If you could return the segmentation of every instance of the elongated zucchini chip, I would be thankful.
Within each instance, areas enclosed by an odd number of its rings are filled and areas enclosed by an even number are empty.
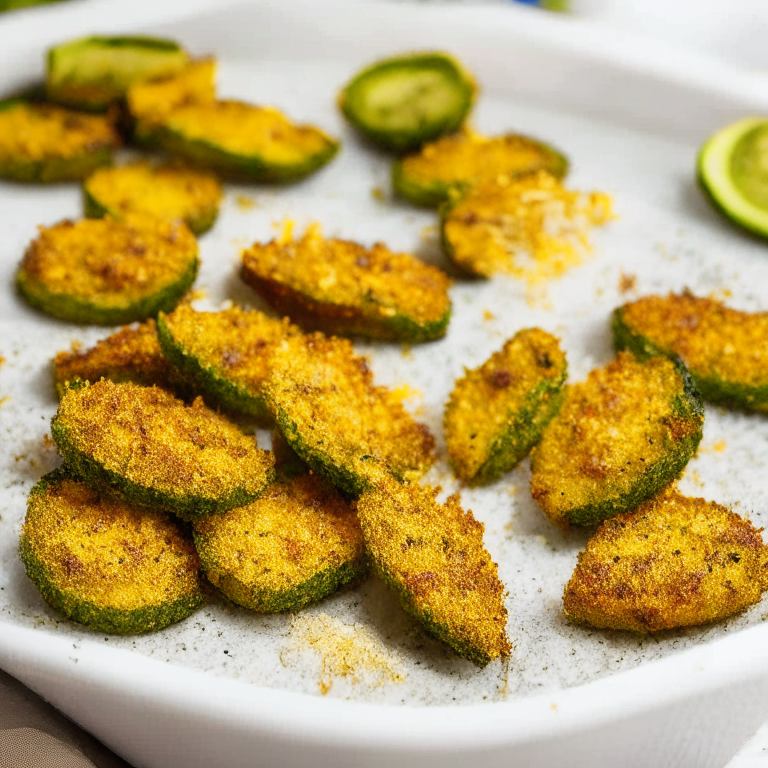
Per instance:
[[[198,312],[183,303],[171,314],[158,316],[158,337],[162,351],[181,377],[188,381],[212,403],[228,411],[253,417],[262,422],[269,422],[271,418],[265,404],[262,389],[270,371],[270,361],[276,347],[286,338],[299,335],[300,331],[285,319],[281,320],[269,317],[256,310],[246,310],[235,306],[219,312]]]
[[[223,191],[220,183],[213,173],[174,164],[152,165],[142,161],[119,167],[100,168],[84,182],[84,203],[85,215],[92,218],[99,218],[106,215],[118,219],[130,214],[150,215],[171,222],[184,221],[195,235],[199,235],[211,228],[216,220]]]
[[[307,125],[295,125],[275,109],[259,107],[237,101],[218,101],[210,103],[195,103],[178,106],[152,129],[152,140],[161,148],[197,164],[211,168],[227,178],[249,182],[286,182],[299,180],[313,173],[332,159],[338,150],[340,144],[316,127]]]
[[[457,476],[463,480],[477,484],[492,481],[518,464],[539,441],[545,427],[557,412],[562,403],[567,372],[566,360],[556,338],[541,329],[531,328],[520,331],[478,368],[469,371],[456,382],[445,410],[444,425],[448,453]]]
[[[112,122],[103,116],[87,115],[51,105],[33,103],[18,99],[0,101],[0,178],[26,182],[53,182],[84,179],[97,168],[111,162],[113,150],[120,145],[120,138]]]
[[[605,368],[592,371],[586,381],[569,387],[561,410],[546,428],[542,440],[531,453],[531,492],[546,516],[555,524],[593,525],[622,512],[631,510],[657,493],[681,474],[700,442],[704,415],[700,396],[688,372],[680,362],[661,357],[641,361],[628,352],[620,352],[615,360]]]
[[[198,247],[195,238],[184,224],[174,224],[148,217],[131,217],[121,221],[108,218],[96,220],[64,221],[49,228],[41,227],[39,237],[28,247],[17,273],[17,285],[24,298],[34,307],[53,316],[73,322],[106,325],[124,324],[154,316],[160,311],[173,309],[194,282],[198,266]]]
[[[648,296],[616,308],[613,317],[613,331],[616,349],[628,348],[639,356],[659,354],[681,357],[705,399],[729,407],[764,412],[768,411],[768,352],[765,342],[768,337],[768,312],[751,313],[732,309],[713,299],[698,297],[687,291],[677,295]]]
[[[461,269],[472,276],[490,277],[496,273],[505,273],[520,277],[549,278],[560,276],[570,267],[580,264],[591,249],[589,238],[591,226],[604,224],[612,218],[612,204],[609,195],[600,192],[584,193],[565,189],[559,180],[545,170],[511,180],[505,177],[480,183],[456,195],[454,199],[441,208],[441,238],[446,255]]]
[[[178,73],[188,65],[189,55],[173,41],[148,37],[100,37],[96,36],[74,40],[54,47],[48,52],[46,85],[48,100],[88,111],[103,111],[112,103],[122,98],[131,84],[142,81]]]
[[[433,340],[445,334],[451,311],[448,289],[451,280],[440,270],[406,253],[394,253],[379,242],[370,249],[350,241],[323,238],[318,226],[311,226],[300,240],[273,240],[265,244],[256,243],[242,254],[241,276],[265,301],[306,329],[342,335],[352,334],[374,338],[419,342]]]
[[[99,632],[122,634],[136,634],[159,630],[190,615],[205,603],[199,576],[199,561],[191,539],[173,519],[161,513],[138,509],[116,499],[108,497],[70,477],[63,470],[56,470],[43,478],[31,491],[20,543],[20,555],[30,578],[47,602],[68,618]]]
[[[275,483],[254,503],[196,522],[194,529],[195,544],[206,576],[228,598],[245,608],[264,613],[297,611],[328,596],[350,582],[365,575],[368,567],[360,526],[353,510],[334,488],[315,475],[304,474],[289,480]]]
[[[385,148],[397,151],[405,151],[414,149],[429,141],[459,128],[472,107],[476,91],[475,81],[456,59],[444,53],[430,52],[404,55],[377,62],[365,68],[350,81],[339,95],[339,106],[349,121],[366,136]]]
[[[156,387],[142,387],[132,383],[115,383],[105,379],[90,385],[83,384],[68,389],[61,399],[58,411],[52,422],[51,433],[61,453],[76,475],[92,486],[113,488],[133,503],[164,508],[185,519],[191,520],[246,504],[256,499],[273,478],[273,458],[270,452],[259,450],[254,436],[245,434],[224,418],[206,407],[198,397],[189,407],[169,393]]]
[[[264,397],[282,435],[302,460],[342,491],[354,496],[362,492],[369,483],[366,466],[376,458],[399,478],[415,478],[424,473],[433,461],[434,440],[426,427],[414,421],[394,394],[385,388],[375,386],[366,359],[355,355],[352,345],[346,340],[314,334],[304,337],[287,338],[272,357],[270,376],[264,386]]]
[[[504,602],[505,589],[498,577],[498,569],[483,544],[484,526],[468,511],[462,509],[458,495],[451,496],[444,505],[436,502],[438,490],[413,484],[402,484],[382,472],[376,483],[357,500],[356,507],[365,542],[377,573],[398,595],[405,610],[419,620],[430,634],[445,642],[458,654],[481,666],[501,656],[510,656],[511,647],[506,634],[507,611]]]
[[[56,390],[60,397],[66,392],[68,382],[80,381],[95,382],[104,377],[116,382],[130,381],[147,386],[157,385],[169,390],[178,390],[183,386],[160,349],[157,337],[155,321],[151,319],[136,326],[125,327],[108,337],[97,342],[95,346],[86,350],[75,348],[68,352],[59,352],[53,361]]]
[[[573,621],[597,627],[646,633],[714,622],[735,614],[760,601],[762,593],[768,588],[768,551],[759,532],[746,520],[724,507],[700,498],[686,498],[675,490],[668,490],[629,513],[623,514],[603,523],[580,554],[577,566],[564,592],[564,612]]]
[[[448,200],[451,194],[481,182],[506,177],[511,179],[540,170],[547,171],[557,178],[565,177],[568,169],[568,162],[564,155],[552,147],[537,140],[516,134],[509,134],[488,138],[468,131],[441,138],[422,147],[420,151],[397,160],[393,167],[393,185],[396,193],[417,205],[434,207]]]

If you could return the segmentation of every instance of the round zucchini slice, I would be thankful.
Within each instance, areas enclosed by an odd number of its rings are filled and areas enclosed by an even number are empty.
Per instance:
[[[128,165],[104,168],[97,171],[84,182],[84,203],[85,215],[92,218],[99,218],[108,215],[116,219],[132,214],[150,215],[171,222],[184,221],[195,235],[202,234],[212,227],[218,215],[220,201],[223,195],[221,184],[213,173],[172,164],[152,165],[146,162],[137,162]]]
[[[131,502],[147,506],[158,506],[185,519],[192,520],[249,503],[259,496],[274,477],[272,453],[258,449],[255,437],[244,433],[223,417],[206,407],[199,397],[189,407],[169,393],[156,387],[144,387],[131,383],[115,383],[105,379],[90,385],[80,384],[69,388],[62,397],[51,427],[53,439],[73,472],[91,486],[114,488]]]
[[[34,307],[55,317],[73,322],[103,325],[124,324],[154,316],[160,311],[173,309],[194,282],[198,266],[198,244],[186,225],[165,222],[151,217],[131,217],[119,222],[110,218],[62,222],[49,228],[41,228],[39,237],[28,247],[17,274],[17,285],[24,298]]]
[[[437,339],[445,334],[451,312],[451,303],[448,292],[450,280],[441,270],[405,253],[394,253],[379,242],[370,249],[350,241],[323,238],[318,227],[310,227],[300,240],[273,240],[265,244],[255,244],[242,254],[241,277],[278,312],[286,315],[307,330],[319,330],[329,334],[354,335],[415,343]]]
[[[112,122],[103,116],[83,114],[52,105],[33,103],[20,99],[12,99],[0,102],[0,178],[24,182],[53,182],[84,179],[98,167],[111,163],[113,150],[120,145],[120,138]]]
[[[189,55],[176,43],[169,40],[147,37],[106,37],[94,36],[67,42],[50,49],[48,54],[46,84],[47,96],[50,101],[90,111],[104,111],[109,105],[123,97],[132,83],[176,74],[185,68],[189,61]]]
[[[768,119],[763,117],[753,117],[741,120],[721,130],[708,139],[700,149],[697,160],[697,174],[701,187],[719,211],[734,223],[761,237],[768,237]]]
[[[509,134],[488,138],[468,131],[441,138],[422,147],[420,151],[397,160],[393,167],[393,187],[397,194],[417,205],[435,207],[448,200],[454,190],[461,190],[478,183],[506,177],[511,179],[540,170],[547,171],[557,178],[564,178],[568,169],[568,162],[565,156],[552,147],[532,138],[515,134]]]
[[[540,440],[545,427],[558,411],[562,403],[567,372],[566,358],[555,337],[537,327],[520,331],[478,368],[468,371],[456,383],[445,410],[444,428],[448,453],[457,476],[464,481],[479,484],[490,482],[516,466]]]
[[[349,121],[366,136],[384,148],[400,152],[414,149],[444,134],[458,130],[472,107],[476,91],[475,81],[456,59],[444,53],[428,52],[395,57],[372,64],[356,75],[339,94],[339,106]]]
[[[181,378],[187,380],[212,403],[230,412],[250,416],[263,423],[269,423],[271,419],[265,404],[262,389],[270,371],[270,361],[275,349],[286,338],[300,334],[299,329],[289,323],[287,319],[275,319],[255,310],[246,310],[235,306],[218,312],[198,312],[183,303],[172,314],[159,314],[157,324],[160,347]]]
[[[229,599],[246,608],[263,613],[297,611],[322,599],[367,573],[368,565],[360,525],[353,510],[334,488],[315,475],[304,474],[285,481],[274,483],[259,499],[249,505],[194,523],[194,540],[206,577]]]
[[[688,372],[680,362],[663,357],[653,357],[643,361],[626,352],[620,352],[608,367],[593,370],[585,381],[569,387],[560,411],[545,429],[542,440],[531,452],[531,493],[547,517],[557,525],[594,525],[617,514],[631,510],[656,494],[680,475],[695,452],[701,439],[704,413],[700,396]]]
[[[205,603],[199,575],[200,564],[191,539],[174,519],[161,513],[135,508],[120,500],[106,496],[70,477],[62,470],[57,470],[43,478],[31,491],[20,543],[20,555],[30,578],[47,602],[66,617],[101,633],[136,634],[159,630],[190,615]]]
[[[197,103],[182,105],[175,109],[152,129],[152,138],[159,147],[195,163],[215,170],[225,177],[248,182],[286,182],[299,180],[313,173],[332,159],[338,150],[340,144],[319,129],[308,125],[295,125],[275,109],[259,107],[237,101],[217,101],[209,103]]]

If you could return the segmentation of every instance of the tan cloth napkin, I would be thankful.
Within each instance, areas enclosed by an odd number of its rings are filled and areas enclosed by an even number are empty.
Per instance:
[[[33,728],[19,728],[15,729],[0,730],[0,768],[95,768],[94,764],[79,751],[48,734]]]

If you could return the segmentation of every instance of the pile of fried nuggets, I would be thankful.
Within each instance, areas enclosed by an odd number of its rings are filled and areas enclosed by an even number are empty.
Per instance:
[[[357,355],[345,335],[418,343],[443,337],[450,319],[449,279],[442,271],[407,254],[323,237],[318,227],[250,247],[242,255],[242,277],[280,316],[235,306],[205,313],[180,300],[198,271],[196,235],[212,226],[222,190],[211,170],[141,164],[97,170],[84,181],[86,219],[45,228],[24,256],[18,275],[18,288],[33,306],[70,321],[111,325],[135,321],[86,351],[61,352],[53,362],[60,404],[50,430],[65,463],[32,488],[19,551],[30,576],[48,602],[71,619],[101,632],[136,633],[157,630],[191,615],[215,590],[239,605],[258,612],[296,611],[366,577],[371,566],[430,633],[479,666],[510,654],[504,586],[483,540],[483,527],[454,495],[439,504],[438,490],[417,482],[435,460],[433,436],[406,411],[395,393],[375,384],[366,359]],[[557,338],[538,328],[521,329],[484,363],[457,381],[445,409],[443,431],[455,476],[471,486],[494,482],[531,454],[531,494],[549,520],[557,526],[597,526],[564,593],[564,611],[571,620],[596,627],[650,632],[720,620],[758,601],[768,585],[768,550],[751,524],[718,504],[681,496],[673,486],[700,443],[706,400],[752,411],[768,411],[768,351],[768,314],[747,314],[686,293],[638,300],[613,313],[617,358],[579,384],[567,385],[567,362]],[[421,205],[441,202],[445,250],[463,270],[481,277],[509,269],[509,236],[533,242],[529,223],[516,229],[506,211],[547,206],[600,224],[610,218],[610,199],[597,193],[585,199],[559,186],[568,164],[560,153],[534,140],[512,135],[488,139],[466,132],[440,138],[394,165],[398,193]],[[289,179],[312,172],[331,157],[337,145],[315,128],[290,126],[279,113],[215,99],[212,60],[190,62],[173,50],[174,71],[122,94],[134,115],[133,137],[240,178]],[[9,163],[0,145],[0,171],[24,181],[86,176],[102,161]],[[60,117],[53,106],[0,105],[0,120],[47,121]],[[267,121],[270,138],[258,164],[235,161]],[[272,451],[261,450],[244,420],[273,429]],[[207,124],[211,136],[189,139]],[[508,160],[506,181],[497,172]]]

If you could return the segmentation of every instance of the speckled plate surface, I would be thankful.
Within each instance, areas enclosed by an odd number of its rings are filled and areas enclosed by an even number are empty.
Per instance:
[[[200,240],[202,267],[196,286],[204,295],[196,306],[212,310],[227,301],[261,306],[236,274],[240,248],[273,237],[286,217],[299,229],[316,220],[328,234],[413,252],[444,267],[433,214],[392,200],[389,185],[390,158],[361,143],[340,118],[333,101],[339,88],[359,66],[383,53],[419,47],[444,47],[459,55],[484,86],[472,123],[484,134],[514,130],[549,141],[571,157],[570,187],[611,193],[618,218],[593,234],[593,254],[556,281],[535,285],[506,277],[480,283],[457,279],[452,291],[454,312],[446,339],[426,345],[355,344],[370,357],[378,382],[405,389],[407,404],[437,436],[441,458],[427,480],[458,491],[445,460],[441,423],[444,402],[464,366],[476,367],[520,328],[537,325],[558,335],[567,351],[571,382],[612,359],[609,316],[614,306],[641,295],[684,288],[724,298],[735,308],[768,309],[767,247],[734,231],[711,210],[694,186],[693,167],[697,143],[718,125],[753,109],[762,96],[760,82],[696,58],[664,53],[677,74],[662,76],[657,54],[637,42],[598,38],[587,28],[508,9],[446,9],[426,33],[427,10],[359,3],[336,7],[336,22],[307,3],[254,3],[197,19],[201,3],[182,12],[192,18],[153,23],[149,4],[118,25],[170,34],[197,52],[219,55],[221,94],[277,106],[295,119],[314,123],[343,139],[343,151],[333,163],[303,184],[281,188],[229,186],[218,224]],[[296,616],[259,616],[216,602],[180,624],[151,636],[120,638],[97,635],[62,619],[47,606],[25,576],[16,552],[27,492],[38,478],[60,462],[46,435],[56,407],[49,360],[74,341],[89,345],[109,332],[61,323],[30,310],[13,292],[13,274],[36,226],[81,215],[78,186],[24,187],[0,183],[0,353],[5,359],[0,370],[0,661],[14,673],[66,645],[71,662],[56,673],[78,680],[74,666],[102,658],[144,670],[147,657],[191,683],[203,672],[210,688],[245,682],[262,698],[288,690],[330,707],[329,699],[387,706],[370,711],[455,707],[500,714],[505,706],[578,693],[580,685],[608,679],[663,658],[671,665],[681,652],[710,647],[735,634],[768,640],[765,629],[744,633],[768,618],[766,602],[716,626],[644,638],[571,626],[561,616],[561,594],[588,535],[556,531],[543,517],[530,497],[528,461],[488,488],[462,491],[462,500],[486,526],[485,542],[507,587],[512,659],[478,670],[426,636],[377,578],[341,593]],[[759,526],[768,523],[768,475],[765,471],[768,419],[707,408],[702,446],[680,482],[681,490],[731,506]],[[58,37],[115,26],[94,4],[77,2],[79,19],[59,12],[60,26],[39,31],[38,49]],[[8,87],[40,72],[39,61],[17,46],[6,52]],[[29,657],[7,640],[34,636]],[[755,672],[768,668],[768,651],[755,657]],[[89,28],[88,14],[100,23]]]

